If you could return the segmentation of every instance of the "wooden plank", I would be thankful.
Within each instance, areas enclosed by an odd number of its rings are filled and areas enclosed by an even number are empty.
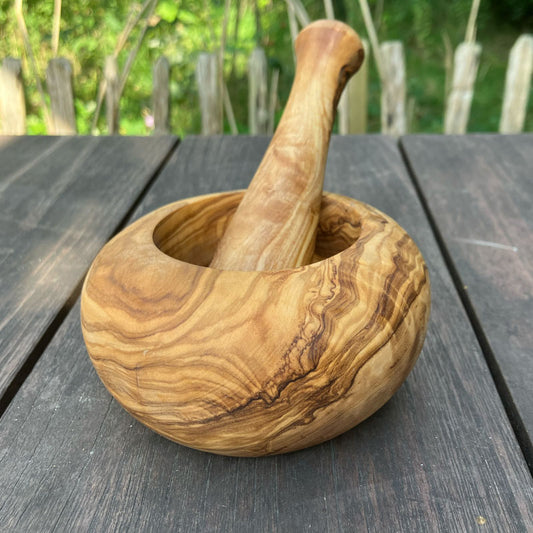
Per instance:
[[[51,118],[52,130],[50,133],[58,135],[71,135],[77,133],[72,84],[72,68],[70,62],[65,58],[53,58],[49,63],[46,72],[46,78],[48,91],[50,96],[51,108]]]
[[[481,328],[487,354],[494,368],[495,377],[503,393],[529,462],[533,467],[533,448],[531,443],[533,435],[533,330],[531,321],[533,316],[533,215],[533,183],[531,172],[533,165],[533,134],[506,136],[476,135],[464,138],[452,137],[448,140],[432,136],[418,136],[403,138],[402,143],[459,277],[463,295]]]
[[[450,92],[448,96],[444,120],[444,133],[449,134],[462,134],[466,133],[474,90],[474,85],[477,74],[481,52],[481,45],[471,42],[463,42],[457,48],[454,55],[454,67],[452,84]]]
[[[22,135],[26,133],[26,111],[24,91],[22,77],[21,60],[9,57],[4,59],[0,71],[0,108],[1,132],[7,135]]]
[[[523,131],[531,83],[531,79],[533,71],[533,35],[524,34],[519,37],[510,52],[506,76],[502,110],[499,127],[500,133],[519,133]]]
[[[480,350],[394,142],[380,137],[333,137],[326,179],[327,189],[357,197],[385,211],[398,220],[420,244],[432,276],[433,310],[425,347],[412,374],[390,402],[367,421],[333,441],[289,455],[253,459],[229,458],[202,453],[171,443],[133,420],[108,394],[91,367],[81,338],[78,306],[71,313],[0,421],[0,521],[7,528],[49,530],[258,531],[476,531],[482,521],[488,531],[526,531],[532,527],[531,478],[513,435]],[[267,146],[267,138],[186,138],[148,193],[135,217],[177,198],[247,186]]]
[[[0,296],[2,303],[0,314],[0,397],[4,396],[14,378],[28,359],[39,357],[34,351],[60,311],[65,306],[97,251],[118,225],[175,143],[175,138],[144,139],[140,138],[125,139],[104,137],[66,138],[58,139],[25,137],[0,139],[0,165],[3,170],[0,182]]]
[[[0,136],[0,158],[2,165],[2,171],[0,177],[0,193],[8,184],[17,179],[18,175],[32,167],[40,164],[46,158],[50,155],[50,151],[55,150],[58,143],[64,142],[64,139],[59,139],[54,137],[42,136],[28,136],[23,139],[12,136]]]
[[[168,59],[163,56],[158,59],[155,64],[153,70],[153,102],[154,132],[155,135],[169,134],[169,106],[170,98],[169,75],[170,69]]]

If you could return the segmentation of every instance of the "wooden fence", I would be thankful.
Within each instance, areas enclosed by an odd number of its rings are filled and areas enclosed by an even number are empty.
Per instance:
[[[406,105],[406,75],[403,44],[397,41],[383,43],[372,50],[381,81],[381,129],[384,134],[401,135],[407,132],[409,111]],[[533,70],[533,35],[521,35],[510,51],[502,103],[499,129],[500,133],[517,133],[523,131]],[[463,42],[456,48],[453,61],[453,74],[444,111],[444,133],[462,134],[466,132],[482,45],[474,42]],[[196,73],[202,119],[202,135],[222,134],[224,110],[230,121],[234,123],[227,90],[222,74],[220,54],[201,53],[198,58]],[[277,103],[278,70],[272,71],[270,87],[268,83],[267,61],[264,50],[256,48],[249,58],[249,97],[248,101],[249,129],[250,134],[269,134],[274,130],[274,113]],[[49,134],[76,134],[76,128],[71,65],[65,58],[55,58],[50,61],[46,71],[46,85],[50,101],[50,116],[46,122]],[[0,71],[0,117],[2,134],[26,134],[26,113],[21,63],[17,58],[4,58]],[[371,53],[367,53],[367,61],[349,83],[339,104],[339,134],[365,133],[367,126],[368,65]],[[154,64],[152,106],[155,134],[169,133],[169,61],[163,57]],[[119,101],[124,82],[119,73],[116,57],[110,56],[105,61],[100,99],[105,97],[107,130],[111,135],[119,132]],[[365,49],[369,51],[369,45],[365,42]]]

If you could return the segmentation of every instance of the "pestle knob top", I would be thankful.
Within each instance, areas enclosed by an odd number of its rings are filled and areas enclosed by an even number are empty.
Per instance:
[[[333,102],[335,111],[342,92],[348,80],[360,67],[364,59],[364,48],[358,34],[349,26],[341,22],[332,20],[318,20],[305,27],[299,34],[295,42],[295,49],[298,68],[308,83],[315,82],[321,84],[331,83],[335,85],[334,98]]]

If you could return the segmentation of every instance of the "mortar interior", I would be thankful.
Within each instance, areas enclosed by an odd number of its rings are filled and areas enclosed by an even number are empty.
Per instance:
[[[226,192],[196,198],[184,202],[157,224],[153,233],[153,241],[162,252],[169,256],[182,261],[201,266],[208,266],[214,254],[217,244],[227,227],[243,196],[244,191]],[[316,240],[315,253],[311,262],[317,262],[342,252],[354,244],[361,233],[362,218],[354,199],[330,193],[323,193]]]

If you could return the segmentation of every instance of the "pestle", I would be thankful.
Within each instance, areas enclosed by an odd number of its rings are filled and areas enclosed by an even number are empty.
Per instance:
[[[102,248],[88,271],[81,293],[81,326],[89,357],[110,394],[136,419],[168,439],[200,450],[233,456],[259,456],[290,452],[331,439],[365,420],[390,399],[412,370],[423,345],[430,309],[430,282],[425,262],[413,240],[394,220],[373,207],[346,196],[321,191],[327,149],[336,103],[346,78],[362,58],[357,37],[343,24],[319,21],[302,30],[297,45],[299,65],[288,108],[249,189],[183,199],[154,210],[124,229]]]
[[[308,263],[313,256],[329,141],[338,101],[347,81],[358,69],[364,59],[364,50],[357,34],[347,25],[337,21],[321,20],[310,24],[300,32],[295,42],[297,69],[289,98],[282,117],[264,157],[220,243],[210,267],[229,270],[272,270],[295,267]]]

